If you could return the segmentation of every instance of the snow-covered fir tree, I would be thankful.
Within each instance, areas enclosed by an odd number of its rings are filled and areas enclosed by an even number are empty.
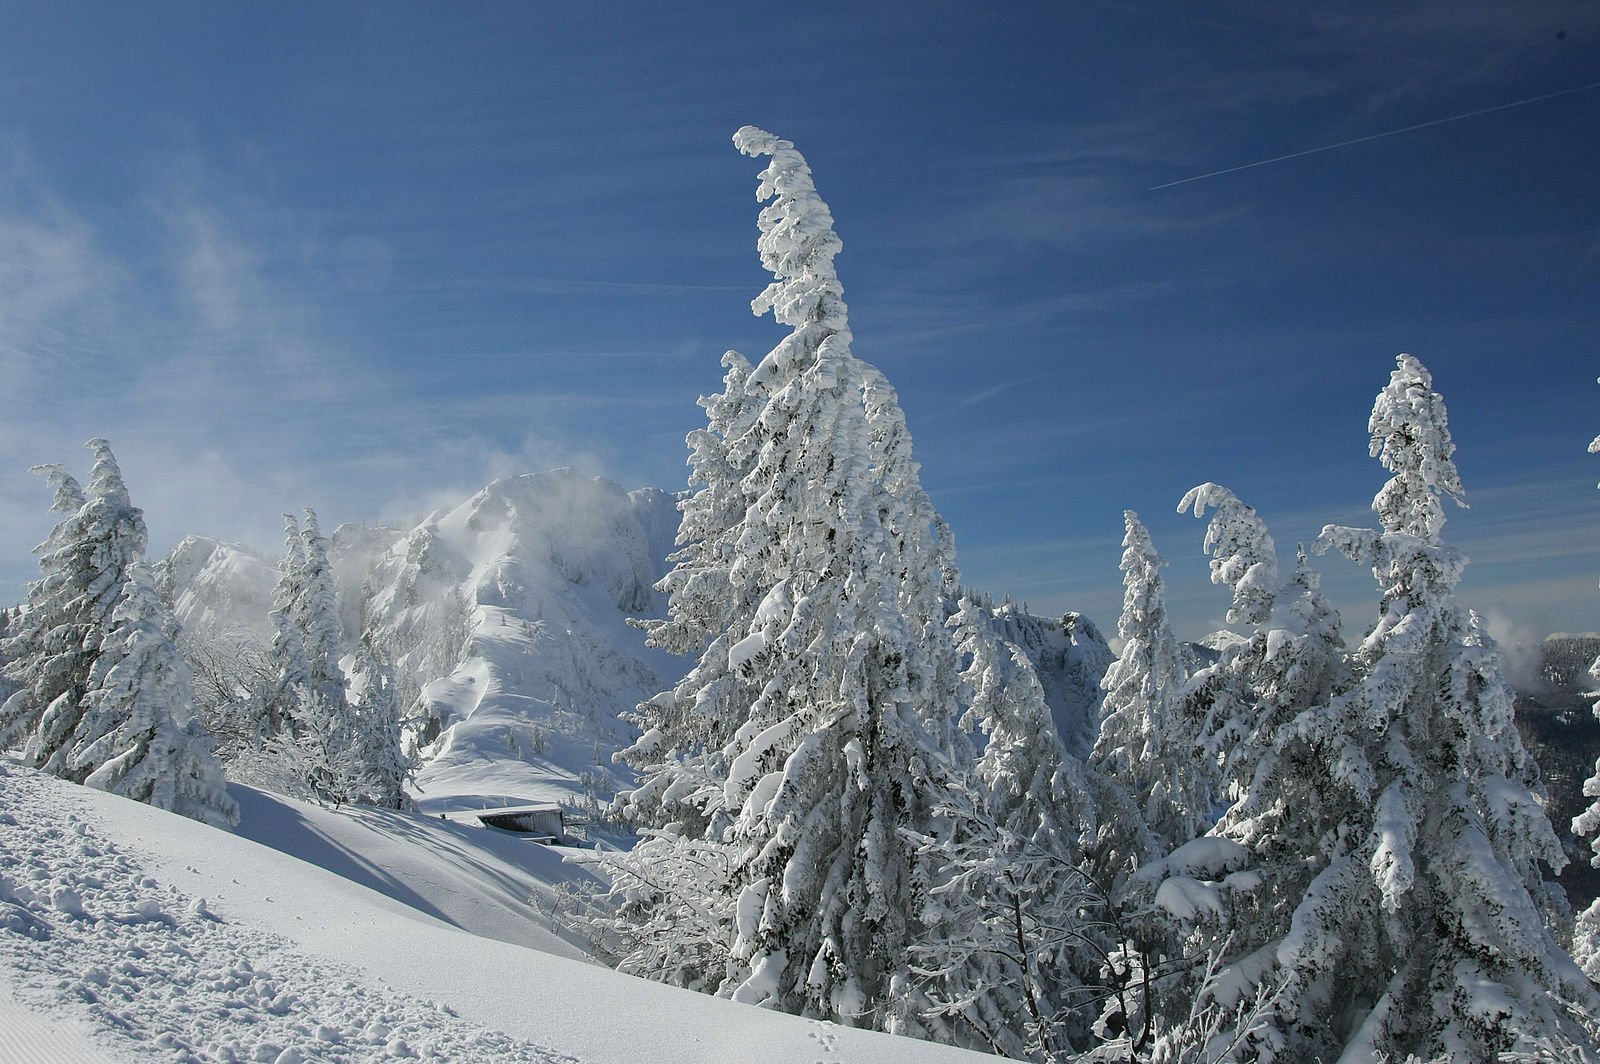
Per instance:
[[[188,670],[173,643],[178,625],[155,591],[154,576],[142,557],[147,538],[141,510],[134,507],[110,445],[98,437],[88,442],[95,459],[87,492],[59,465],[37,467],[55,487],[54,511],[65,515],[39,550],[44,577],[33,585],[17,631],[7,639],[6,655],[18,688],[0,710],[0,747],[22,742],[24,758],[35,767],[220,826],[235,824],[238,816],[202,723],[191,720],[193,699]]]
[[[212,751],[212,740],[198,720],[188,719],[194,705],[190,672],[174,643],[179,626],[158,595],[150,567],[141,560],[131,563],[82,701],[84,712],[69,759],[74,768],[89,771],[85,784],[224,828],[238,823],[238,806],[228,794],[221,764]]]
[[[361,679],[360,694],[353,708],[356,735],[353,754],[359,776],[355,800],[361,803],[389,809],[405,809],[411,807],[404,788],[413,773],[413,766],[402,747],[402,712],[398,699],[395,672],[387,654],[368,637],[362,637],[354,662],[354,671]]]
[[[1125,588],[1124,605],[1117,630],[1124,648],[1101,682],[1105,691],[1100,732],[1090,764],[1128,789],[1141,812],[1159,851],[1164,853],[1202,834],[1212,823],[1212,802],[1218,775],[1215,764],[1203,756],[1201,721],[1192,714],[1184,699],[1186,679],[1181,650],[1167,617],[1162,569],[1165,565],[1136,513],[1125,510],[1124,552],[1121,564]]]
[[[1122,790],[1066,751],[1032,661],[1022,648],[1007,640],[993,611],[965,597],[951,623],[961,635],[971,702],[963,723],[985,739],[974,774],[962,777],[940,802],[939,813],[951,825],[944,838],[925,840],[926,857],[942,866],[928,903],[929,932],[913,948],[915,971],[930,982],[926,990],[941,1039],[1022,1059],[1047,1060],[1091,1044],[1091,1027],[1103,1001],[1123,988],[1108,984],[1108,961],[1119,946],[1114,909],[1133,864],[1127,857],[1149,850],[1137,811]]]
[[[918,1009],[906,983],[906,961],[929,876],[907,832],[932,830],[931,791],[948,771],[945,740],[958,709],[939,700],[959,686],[941,591],[955,571],[918,480],[897,402],[879,374],[854,358],[834,258],[841,245],[803,157],[788,142],[748,126],[734,140],[745,154],[773,156],[761,177],[760,254],[775,280],[751,306],[793,329],[744,379],[737,433],[724,439],[744,499],[724,511],[737,522],[708,537],[692,529],[677,564],[685,584],[670,587],[677,603],[697,566],[734,585],[713,591],[710,619],[699,661],[698,689],[679,684],[670,701],[641,707],[648,723],[705,699],[712,714],[738,709],[737,725],[717,755],[726,766],[719,799],[695,799],[704,813],[675,823],[683,854],[701,842],[732,846],[732,862],[716,890],[731,903],[732,926],[722,930],[721,977],[719,991],[739,1000],[848,1023],[906,1031],[918,1029]],[[685,760],[695,754],[658,727],[662,742],[637,747],[629,756],[653,778],[693,779],[698,769],[651,771],[650,758]],[[690,982],[707,976],[664,972],[661,977]],[[722,560],[707,543],[726,543],[732,552]]]
[[[731,350],[723,356],[724,392],[701,399],[709,424],[688,435],[691,494],[680,503],[679,551],[671,557],[674,567],[655,588],[670,595],[669,619],[640,621],[649,644],[698,660],[673,689],[657,695],[630,717],[640,728],[641,738],[617,756],[641,772],[640,785],[619,795],[613,808],[621,819],[644,828],[685,830],[694,838],[717,838],[730,824],[723,797],[728,764],[722,753],[762,688],[760,677],[734,665],[728,650],[743,638],[767,590],[742,570],[735,576],[743,523],[751,498],[743,484],[759,452],[752,428],[759,409],[745,391],[752,368],[743,355]],[[641,857],[654,847],[645,843]]]
[[[307,507],[301,532],[304,565],[302,589],[296,612],[307,668],[306,708],[312,713],[325,714],[337,721],[338,728],[353,735],[346,679],[340,665],[342,628],[339,606],[327,540],[322,534],[314,511]]]
[[[1217,661],[1198,670],[1189,678],[1185,696],[1190,715],[1200,719],[1205,752],[1221,769],[1218,792],[1222,793],[1232,780],[1246,772],[1252,756],[1250,740],[1256,730],[1259,707],[1253,680],[1254,665],[1265,655],[1265,627],[1276,599],[1278,574],[1275,542],[1254,508],[1243,503],[1232,491],[1213,482],[1193,487],[1178,504],[1178,513],[1192,511],[1198,519],[1214,508],[1202,547],[1210,556],[1211,582],[1228,586],[1233,597],[1225,618],[1230,625],[1246,626],[1244,641],[1223,646]]]
[[[300,617],[300,604],[305,594],[305,553],[299,522],[293,515],[285,514],[285,548],[273,597],[273,609],[270,616],[273,633],[270,654],[273,673],[271,686],[263,699],[262,726],[265,736],[274,737],[293,730],[293,723],[300,715],[301,693],[309,688],[310,674]]]
[[[1329,697],[1344,655],[1337,613],[1320,592],[1320,576],[1309,563],[1303,545],[1297,548],[1297,567],[1289,585],[1279,588],[1275,544],[1258,514],[1227,489],[1213,483],[1193,488],[1179,504],[1179,512],[1192,511],[1199,518],[1214,507],[1203,546],[1211,556],[1212,581],[1229,587],[1233,597],[1226,619],[1232,624],[1248,625],[1243,640],[1222,648],[1219,659],[1191,675],[1186,694],[1191,714],[1202,719],[1208,755],[1222,767],[1221,797],[1232,802],[1244,792],[1276,728],[1299,711]]]
[[[723,793],[729,762],[722,752],[760,691],[761,680],[732,663],[728,651],[755,612],[762,590],[733,578],[740,527],[749,503],[742,482],[755,460],[749,432],[756,409],[744,387],[752,368],[744,355],[730,350],[723,355],[724,390],[699,400],[709,424],[688,434],[691,493],[678,504],[681,517],[673,568],[655,587],[670,596],[668,618],[632,622],[647,630],[647,644],[699,659],[672,690],[661,692],[625,717],[638,726],[641,737],[615,757],[639,771],[639,785],[616,795],[610,814],[645,833],[630,853],[605,860],[611,885],[605,947],[618,970],[714,993],[733,970],[726,947],[732,931],[732,846],[720,841],[730,824]]]
[[[713,994],[739,970],[728,953],[733,927],[733,866],[737,850],[723,839],[732,824],[724,789],[731,761],[725,750],[765,683],[728,652],[743,639],[767,590],[737,566],[743,521],[752,499],[743,483],[754,464],[759,445],[752,430],[759,407],[745,387],[753,368],[742,354],[730,350],[723,355],[724,391],[700,399],[708,424],[688,434],[691,493],[678,504],[681,517],[673,568],[655,587],[670,596],[668,619],[634,621],[647,632],[647,643],[697,660],[673,689],[661,692],[625,717],[638,726],[641,737],[615,757],[639,771],[639,785],[617,794],[610,813],[645,834],[629,853],[605,860],[611,884],[606,946],[618,970]]]
[[[32,473],[47,476],[55,495],[51,511],[64,515],[44,543],[35,548],[44,577],[30,584],[26,604],[19,610],[3,644],[8,697],[0,709],[0,748],[10,748],[30,737],[44,709],[64,694],[73,699],[79,698],[92,658],[83,641],[88,631],[70,607],[77,599],[65,589],[69,573],[62,568],[73,559],[61,549],[79,527],[77,515],[87,502],[79,482],[60,464],[34,466]]]
[[[38,550],[43,577],[31,585],[20,631],[8,640],[7,656],[17,689],[0,709],[0,749],[21,743],[23,757],[29,765],[80,783],[97,766],[74,763],[71,756],[84,710],[82,702],[131,564],[142,558],[147,538],[142,512],[132,504],[119,467],[107,441],[97,437],[86,444],[95,454],[87,493],[58,465],[39,467],[56,489],[53,511],[66,514]]]
[[[271,749],[311,793],[334,804],[360,799],[363,771],[357,753],[358,731],[347,693],[347,683],[340,665],[341,624],[328,547],[312,510],[306,508],[303,527],[292,515],[285,515],[285,552],[274,600],[272,655],[276,673],[265,716],[266,725],[275,731]]]
[[[1214,983],[1226,958],[1252,939],[1258,928],[1233,918],[1234,889],[1253,884],[1255,872],[1240,872],[1247,851],[1222,833],[1230,817],[1248,816],[1261,792],[1251,788],[1263,756],[1272,764],[1271,746],[1280,726],[1333,692],[1343,655],[1337,615],[1321,596],[1319,577],[1299,548],[1295,575],[1287,586],[1278,588],[1275,545],[1259,515],[1225,487],[1207,483],[1188,492],[1177,509],[1202,517],[1214,507],[1202,549],[1211,554],[1212,581],[1229,587],[1233,597],[1226,620],[1245,629],[1240,640],[1223,646],[1217,659],[1192,673],[1184,690],[1187,714],[1201,723],[1202,745],[1207,762],[1220,768],[1218,800],[1234,803],[1208,837],[1201,837],[1142,870],[1138,879],[1153,903],[1152,921],[1168,930],[1172,959],[1161,986],[1165,1008],[1155,1016],[1145,1048],[1150,1059],[1177,1062],[1227,1060],[1244,1052],[1268,1005],[1264,996],[1217,995]],[[1284,899],[1266,895],[1265,900],[1282,905]]]
[[[1512,697],[1484,624],[1452,598],[1465,561],[1440,539],[1444,498],[1463,500],[1444,406],[1421,362],[1404,354],[1371,413],[1371,451],[1393,475],[1374,500],[1380,531],[1329,526],[1318,542],[1371,564],[1381,592],[1378,620],[1355,652],[1351,679],[1276,729],[1245,793],[1217,826],[1217,853],[1230,842],[1225,881],[1174,878],[1162,886],[1171,897],[1224,896],[1215,907],[1228,913],[1227,964],[1213,973],[1202,998],[1225,1009],[1260,1001],[1250,1034],[1229,1051],[1235,1059],[1490,1061],[1541,1045],[1592,1046],[1594,992],[1552,933],[1553,888],[1544,877],[1564,860],[1539,800],[1537,773],[1512,724]]]

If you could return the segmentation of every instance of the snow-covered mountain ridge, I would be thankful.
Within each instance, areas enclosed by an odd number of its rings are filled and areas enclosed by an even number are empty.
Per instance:
[[[628,619],[665,610],[652,587],[663,571],[677,519],[674,497],[653,488],[627,493],[611,482],[560,470],[497,480],[451,511],[432,516],[377,558],[366,575],[365,626],[391,650],[402,677],[412,676],[420,691],[424,764],[417,781],[424,809],[448,809],[456,799],[492,795],[549,800],[609,794],[618,782],[610,755],[631,739],[617,714],[658,691],[678,667],[672,656],[650,649]],[[453,633],[465,636],[448,670],[442,670]]]
[[[651,588],[663,571],[677,525],[676,498],[655,488],[626,492],[611,481],[560,469],[496,480],[456,507],[437,512],[409,530],[346,525],[334,532],[330,553],[337,579],[346,659],[363,635],[384,648],[395,665],[404,705],[414,708],[413,730],[422,765],[417,782],[421,807],[433,812],[495,800],[580,800],[587,794],[606,796],[621,781],[610,755],[631,738],[617,715],[669,683],[677,666],[672,656],[650,649],[628,619],[664,612],[665,602]],[[267,639],[275,565],[245,548],[190,537],[161,564],[164,589],[190,638],[204,640],[248,631]]]

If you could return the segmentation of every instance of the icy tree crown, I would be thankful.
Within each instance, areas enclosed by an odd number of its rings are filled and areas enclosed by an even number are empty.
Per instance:
[[[1400,354],[1388,386],[1377,396],[1369,423],[1371,438],[1370,451],[1393,475],[1374,499],[1373,507],[1386,531],[1413,534],[1431,541],[1436,540],[1445,521],[1442,499],[1446,495],[1465,508],[1465,497],[1453,459],[1454,446],[1442,397],[1432,389],[1431,374],[1414,355]]]
[[[88,501],[80,484],[66,469],[64,465],[56,463],[31,466],[30,473],[47,477],[47,481],[55,494],[51,512],[65,514],[76,513]]]
[[[773,201],[760,211],[758,250],[764,267],[777,278],[752,303],[752,312],[760,316],[770,309],[779,323],[796,327],[819,324],[831,331],[846,331],[846,310],[833,262],[843,243],[834,231],[831,212],[816,190],[810,168],[792,143],[752,126],[744,126],[733,137],[736,148],[748,156],[771,155],[772,161],[760,176],[757,199]]]
[[[91,470],[89,490],[92,496],[103,499],[120,509],[132,509],[130,498],[118,464],[106,439],[97,437],[86,442],[85,446],[94,452],[95,461]]]
[[[1164,588],[1158,574],[1168,563],[1157,553],[1150,535],[1134,511],[1127,509],[1124,513],[1126,534],[1123,543],[1125,548],[1120,566],[1125,575],[1125,590],[1124,609],[1118,625],[1118,635],[1124,639],[1143,639],[1149,627],[1165,624]]]
[[[1230,489],[1209,482],[1191,489],[1179,503],[1178,513],[1192,511],[1197,518],[1203,517],[1207,507],[1216,509],[1205,535],[1204,550],[1213,556],[1210,563],[1212,583],[1227,585],[1233,592],[1233,602],[1227,614],[1227,622],[1258,624],[1269,619],[1277,592],[1278,572],[1275,543],[1254,508],[1244,504]]]

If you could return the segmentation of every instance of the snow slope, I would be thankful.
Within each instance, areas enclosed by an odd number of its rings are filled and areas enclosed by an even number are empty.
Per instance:
[[[790,1017],[626,977],[591,964],[472,934],[393,897],[274,849],[140,804],[71,785],[0,760],[0,1064],[157,1061],[370,1062],[403,1059],[590,1064],[729,1062],[936,1064],[991,1057]],[[274,798],[259,831],[291,853],[326,845],[343,853],[334,866],[362,865],[368,878],[394,876],[422,907],[448,916],[463,862],[510,868],[517,863],[493,844],[482,849],[461,828],[428,826],[403,873],[384,867],[400,824],[339,826]]]
[[[589,878],[580,868],[563,862],[563,850],[532,843],[524,836],[421,815],[352,805],[336,810],[235,784],[229,788],[242,813],[236,834],[321,868],[470,933],[577,959],[586,955],[548,929],[543,913],[553,910],[558,885]]]

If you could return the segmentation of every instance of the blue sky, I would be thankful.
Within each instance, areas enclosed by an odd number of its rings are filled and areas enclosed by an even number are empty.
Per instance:
[[[728,140],[746,122],[791,138],[810,160],[846,247],[838,261],[860,356],[881,366],[900,391],[929,492],[954,527],[966,580],[1053,613],[1075,608],[1115,627],[1123,508],[1139,510],[1168,558],[1173,615],[1189,637],[1219,625],[1227,596],[1207,583],[1200,522],[1173,513],[1186,488],[1215,479],[1261,509],[1286,554],[1329,522],[1365,523],[1384,472],[1367,454],[1366,417],[1400,350],[1423,359],[1448,403],[1471,509],[1452,518],[1445,535],[1472,557],[1463,595],[1511,637],[1600,627],[1600,458],[1584,451],[1600,426],[1600,98],[1600,76],[1600,9],[1591,0],[1308,5],[1269,3],[565,4],[528,0],[479,4],[12,4],[0,9],[0,579],[18,595],[51,519],[37,461],[86,466],[85,438],[111,438],[160,552],[190,531],[276,547],[283,511],[311,505],[332,524],[413,517],[504,475],[569,463],[635,485],[683,486],[686,432],[704,423],[694,399],[718,388],[724,348],[759,358],[782,333],[747,307],[765,282],[754,251],[757,170]],[[1370,575],[1335,555],[1320,564],[1355,629],[1368,620]],[[1494,111],[1170,187],[1168,182],[1497,107]]]

